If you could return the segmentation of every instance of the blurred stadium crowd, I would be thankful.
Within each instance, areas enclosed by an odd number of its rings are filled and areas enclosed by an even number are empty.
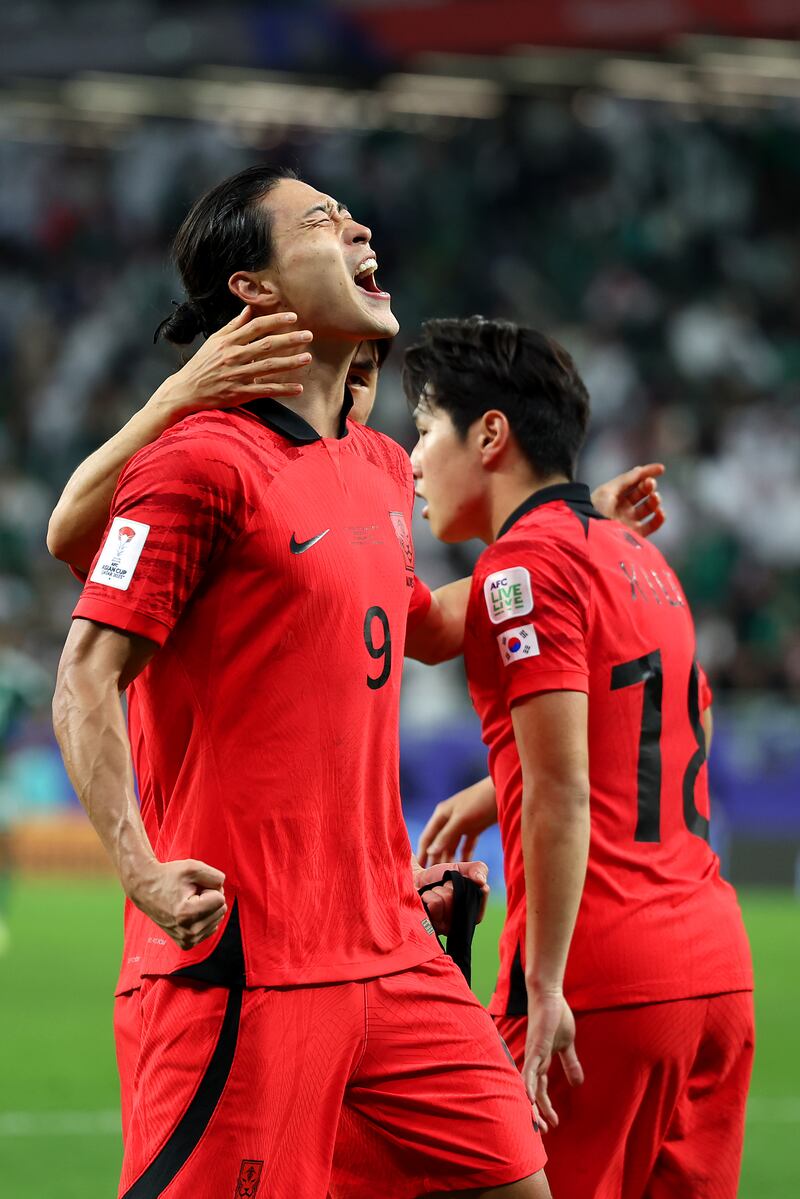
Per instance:
[[[684,119],[656,106],[579,94],[572,102],[512,101],[502,119],[465,124],[460,132],[425,139],[401,133],[315,133],[255,151],[238,145],[217,126],[162,122],[146,123],[110,151],[5,142],[0,150],[0,641],[54,667],[78,587],[64,568],[50,561],[43,541],[47,517],[71,469],[142,404],[176,363],[170,351],[152,345],[152,331],[181,293],[167,261],[167,246],[188,205],[205,187],[259,156],[290,163],[372,225],[382,285],[391,289],[407,342],[425,317],[482,312],[536,324],[558,336],[578,359],[593,398],[594,426],[582,473],[593,484],[639,461],[664,460],[669,470],[663,489],[669,522],[659,538],[684,581],[698,619],[700,655],[718,689],[800,691],[800,192],[800,112],[738,114],[712,120]],[[399,385],[400,353],[395,350],[384,371],[375,422],[410,446],[412,433]],[[469,568],[472,547],[445,551],[422,529],[417,538],[421,573],[434,584]]]

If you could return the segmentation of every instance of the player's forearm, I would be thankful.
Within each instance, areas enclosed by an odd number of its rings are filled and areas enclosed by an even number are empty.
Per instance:
[[[158,438],[175,420],[182,410],[180,392],[171,377],[154,394],[145,406],[131,418],[123,428],[83,462],[71,476],[50,518],[47,535],[47,546],[53,556],[82,571],[88,571],[96,553],[106,527],[112,500],[122,469],[134,454]]]
[[[523,797],[521,830],[527,899],[525,976],[529,995],[557,991],[562,988],[568,953],[583,890],[588,856],[590,824],[588,779],[575,778],[562,781],[548,781],[527,790]]]
[[[424,619],[412,630],[406,634],[405,655],[430,665],[449,660],[459,655],[463,649],[465,619],[471,579],[464,578],[434,590],[431,594],[431,605]]]
[[[61,664],[53,703],[53,725],[70,780],[116,870],[125,891],[131,896],[146,878],[156,859],[142,823],[134,790],[129,744],[116,679],[99,676],[88,664],[66,654]]]

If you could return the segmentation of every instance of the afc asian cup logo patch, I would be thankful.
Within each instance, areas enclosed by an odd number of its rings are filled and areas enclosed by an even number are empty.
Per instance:
[[[151,527],[141,522],[125,518],[115,517],[89,580],[123,591],[128,589]]]
[[[528,624],[505,631],[497,636],[498,645],[504,665],[508,666],[514,662],[540,655],[540,649],[536,632],[532,624]]]
[[[518,566],[489,574],[484,583],[484,596],[491,623],[498,624],[510,618],[529,614],[534,607],[529,570],[524,567]]]
[[[414,568],[414,554],[413,541],[404,516],[401,512],[393,511],[388,514],[403,553],[405,569],[413,574]]]
[[[241,1162],[239,1177],[233,1199],[255,1199],[259,1187],[264,1165],[263,1160],[254,1160],[246,1159]]]

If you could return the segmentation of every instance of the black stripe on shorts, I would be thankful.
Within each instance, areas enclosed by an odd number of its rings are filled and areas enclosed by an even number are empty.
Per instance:
[[[237,1043],[243,996],[242,988],[234,988],[230,990],[218,1039],[212,1057],[189,1106],[167,1141],[148,1167],[125,1193],[122,1199],[158,1199],[188,1160],[204,1134],[223,1091],[232,1067]]]

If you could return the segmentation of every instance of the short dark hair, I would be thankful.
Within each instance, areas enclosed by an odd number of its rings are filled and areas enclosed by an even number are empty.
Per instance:
[[[423,324],[421,340],[405,350],[403,384],[411,410],[429,405],[446,411],[463,439],[471,425],[489,409],[503,411],[520,448],[540,478],[561,474],[573,479],[576,461],[586,433],[590,408],[587,390],[569,354],[554,340],[537,331],[510,322],[474,316],[466,319],[434,319]]]
[[[207,337],[231,320],[244,305],[228,289],[228,279],[236,270],[255,271],[269,266],[273,252],[272,223],[269,212],[258,204],[281,180],[299,178],[291,168],[256,165],[224,180],[197,200],[182,223],[173,243],[172,254],[188,297],[156,330],[155,339],[161,337],[178,344],[189,344],[200,334]]]

